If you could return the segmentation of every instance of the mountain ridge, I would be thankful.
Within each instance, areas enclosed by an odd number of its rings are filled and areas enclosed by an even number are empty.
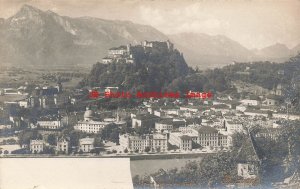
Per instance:
[[[0,32],[5,37],[1,40],[0,49],[4,50],[0,55],[3,60],[13,65],[23,62],[24,65],[43,65],[47,64],[58,65],[72,65],[76,64],[85,65],[91,65],[101,60],[109,48],[122,44],[133,43],[138,43],[143,40],[147,39],[160,40],[167,40],[166,36],[157,30],[149,26],[136,24],[126,21],[111,21],[102,19],[78,18],[73,18],[65,16],[61,16],[51,11],[42,11],[28,5],[24,5],[19,12],[5,20]]]
[[[73,18],[66,16],[62,16],[50,10],[44,11],[29,5],[24,5],[16,14],[6,19],[0,19],[0,33],[2,37],[0,40],[0,52],[1,64],[28,66],[44,66],[48,65],[55,66],[63,66],[84,65],[88,67],[102,59],[106,54],[108,49],[112,47],[128,44],[138,44],[142,41],[146,40],[155,41],[163,41],[170,39],[180,51],[182,51],[187,62],[191,66],[197,66],[202,69],[222,66],[230,64],[233,62],[245,62],[261,60],[265,60],[281,62],[300,51],[300,44],[292,49],[278,48],[270,46],[259,50],[249,50],[237,42],[223,35],[218,35],[214,36],[198,33],[183,33],[171,35],[165,35],[154,27],[147,25],[133,23],[132,21],[114,20],[109,20],[85,16]]]

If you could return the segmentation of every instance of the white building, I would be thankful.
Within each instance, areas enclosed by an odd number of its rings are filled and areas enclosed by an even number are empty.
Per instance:
[[[245,179],[253,179],[257,177],[257,170],[255,166],[256,165],[245,163],[238,163],[237,167],[238,175],[239,176],[244,178]]]
[[[178,147],[179,147],[180,150],[189,151],[187,150],[192,150],[192,137],[188,136],[190,135],[185,135],[180,132],[174,132],[170,133],[169,143]]]
[[[242,104],[241,104],[237,106],[236,105],[236,110],[243,112],[247,109],[247,106],[246,106]]]
[[[258,100],[244,99],[240,101],[243,105],[248,106],[257,106],[261,104],[262,103]]]
[[[38,126],[44,129],[61,129],[59,128],[63,127],[62,122],[60,119],[61,118],[53,117],[44,117],[37,121],[37,126]]]
[[[79,140],[79,150],[81,150],[83,152],[89,152],[94,149],[94,143],[95,139],[93,138],[83,138]]]
[[[97,133],[101,131],[104,128],[110,124],[112,123],[110,122],[94,121],[93,118],[94,114],[92,110],[87,109],[85,113],[84,114],[84,120],[78,122],[74,127],[74,129],[80,131],[88,133]]]
[[[155,123],[155,128],[157,131],[158,132],[167,131],[169,132],[173,130],[173,120],[171,119],[163,119],[163,120],[156,122]]]
[[[29,102],[26,100],[22,100],[18,102],[20,107],[28,108],[29,106]]]
[[[119,47],[114,47],[109,49],[108,54],[109,57],[115,57],[113,58],[119,57],[128,53],[128,49],[127,46],[121,46]]]
[[[226,118],[224,120],[224,125],[225,129],[229,135],[236,133],[244,133],[245,131],[245,130],[242,123],[240,121]]]
[[[156,151],[167,151],[167,135],[155,133],[156,134],[145,135],[141,136],[137,136],[133,135],[125,134],[119,136],[119,140],[120,144],[123,148],[123,149],[127,149],[130,151],[135,151],[144,152],[148,147],[149,151],[155,152]]]
[[[30,151],[33,153],[38,153],[43,152],[44,148],[44,141],[42,140],[30,140]]]
[[[199,136],[199,144],[203,147],[227,147],[231,146],[232,143],[230,139],[231,139],[231,137],[219,133],[218,130],[212,127],[207,126],[203,126],[198,130]]]
[[[65,152],[63,153],[68,154],[69,150],[69,142],[66,138],[62,138],[58,140],[57,143],[56,150],[59,152]]]

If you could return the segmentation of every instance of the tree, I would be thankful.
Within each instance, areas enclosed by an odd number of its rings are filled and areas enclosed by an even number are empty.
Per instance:
[[[43,138],[41,134],[39,134],[37,130],[25,130],[21,131],[18,135],[19,143],[21,145],[25,144],[29,145],[30,141],[30,140],[34,140],[38,139],[41,140]]]
[[[273,116],[273,112],[269,110],[267,111],[268,117],[268,118],[272,118]]]
[[[151,150],[149,146],[148,145],[145,149],[145,153],[146,151],[147,153],[151,151],[149,150]]]
[[[49,134],[47,140],[47,142],[51,145],[56,145],[57,140],[56,142],[56,136],[53,134]]]
[[[128,153],[128,149],[126,149],[128,148],[124,149],[124,153]]]

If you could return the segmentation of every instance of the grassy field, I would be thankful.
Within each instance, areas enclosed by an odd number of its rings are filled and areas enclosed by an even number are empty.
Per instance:
[[[57,81],[56,82],[57,78],[62,77],[69,79],[68,81],[62,83],[64,88],[73,88],[77,86],[77,85],[89,71],[89,69],[81,69],[77,68],[71,69],[66,68],[64,69],[60,68],[55,70],[56,69],[43,69],[39,68],[35,69],[29,69],[31,70],[24,68],[25,69],[17,68],[8,68],[6,69],[0,69],[0,88],[18,87],[22,85],[25,85],[25,83],[39,85],[55,85]],[[81,76],[68,76],[68,74],[74,74],[72,73],[83,75]]]

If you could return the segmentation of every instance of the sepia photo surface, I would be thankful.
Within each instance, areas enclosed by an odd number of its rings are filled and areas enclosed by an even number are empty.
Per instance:
[[[0,189],[117,189],[226,188],[300,188],[300,0],[83,0],[0,0]]]

